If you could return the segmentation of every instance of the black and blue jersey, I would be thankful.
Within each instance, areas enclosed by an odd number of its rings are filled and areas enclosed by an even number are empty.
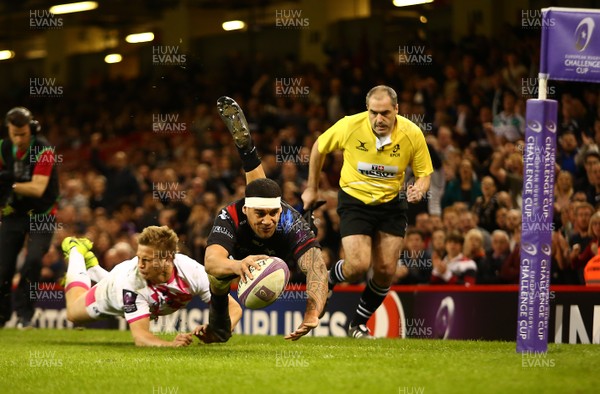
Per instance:
[[[291,269],[295,268],[300,257],[307,251],[313,247],[320,247],[315,235],[308,224],[297,211],[284,201],[281,202],[282,212],[274,235],[266,240],[257,236],[248,223],[247,216],[243,213],[244,199],[240,199],[223,208],[215,220],[207,241],[207,246],[217,244],[225,248],[234,259],[240,260],[250,255],[264,254],[278,257],[285,261]]]

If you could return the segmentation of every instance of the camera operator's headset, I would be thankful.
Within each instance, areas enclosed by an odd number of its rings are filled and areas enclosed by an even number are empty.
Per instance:
[[[30,127],[31,132],[32,136],[38,134],[41,130],[41,126],[39,122],[33,118],[33,116],[30,110],[24,107],[15,107],[7,112],[5,119],[4,126],[8,129],[9,122],[19,127],[21,127],[28,123]],[[18,119],[25,119],[24,123],[19,122],[15,123],[14,121]]]

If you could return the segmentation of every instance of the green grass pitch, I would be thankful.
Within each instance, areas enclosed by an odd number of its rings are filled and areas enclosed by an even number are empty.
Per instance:
[[[322,338],[306,337],[297,342],[287,342],[281,337],[251,336],[236,335],[226,344],[201,345],[197,343],[187,348],[138,348],[133,345],[129,332],[105,330],[0,330],[0,393],[120,393],[134,394],[233,393],[379,393],[400,394],[435,393],[597,393],[600,382],[600,345],[550,344],[548,354],[516,354],[514,342],[453,341],[405,339],[354,340],[347,338]]]

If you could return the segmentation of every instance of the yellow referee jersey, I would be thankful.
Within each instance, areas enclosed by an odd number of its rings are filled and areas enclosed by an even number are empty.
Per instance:
[[[430,155],[422,132],[419,127],[409,120],[397,114],[395,126],[389,141],[378,149],[377,138],[373,131],[369,122],[368,111],[354,115],[347,116],[340,120],[318,138],[319,153],[326,154],[338,149],[344,150],[344,161],[341,171],[340,186],[344,192],[370,205],[375,205],[387,202],[395,198],[403,187],[406,167],[410,165],[416,177],[424,177],[430,175],[433,171]]]

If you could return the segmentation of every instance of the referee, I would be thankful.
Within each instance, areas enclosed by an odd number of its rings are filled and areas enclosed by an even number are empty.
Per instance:
[[[35,298],[30,296],[36,292],[40,276],[42,258],[49,248],[56,226],[55,216],[59,191],[59,185],[54,151],[45,139],[38,135],[40,127],[29,110],[23,107],[16,107],[7,112],[5,124],[8,130],[8,139],[0,139],[0,329],[11,317],[11,286],[16,267],[17,257],[21,249],[26,246],[26,258],[21,270],[21,276],[15,296],[15,309],[18,317],[17,328],[32,328]]]
[[[433,171],[431,159],[423,134],[417,125],[398,114],[397,94],[391,87],[380,85],[370,90],[366,97],[367,111],[341,119],[319,137],[313,146],[311,152],[307,187],[302,196],[305,209],[317,201],[319,175],[327,154],[338,149],[344,150],[344,160],[341,172],[337,212],[340,216],[340,230],[346,258],[335,263],[328,275],[330,294],[335,284],[345,281],[356,281],[362,279],[371,266],[374,274],[368,280],[355,313],[349,325],[348,336],[356,338],[371,338],[366,323],[385,298],[390,288],[406,230],[408,202],[417,203],[425,196],[430,184],[430,176]],[[404,188],[406,167],[410,165],[416,177],[415,181]]]

